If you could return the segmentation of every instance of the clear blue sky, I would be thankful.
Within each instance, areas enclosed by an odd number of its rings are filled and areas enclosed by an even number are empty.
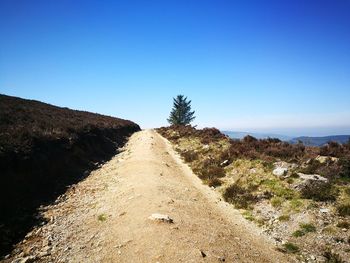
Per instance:
[[[190,98],[197,117],[195,124],[201,127],[214,126],[222,129],[277,132],[292,135],[350,134],[350,0],[308,0],[244,1],[224,0],[142,1],[32,0],[0,0],[0,93],[38,100],[61,106],[101,113],[130,119],[138,123],[144,128],[165,125],[172,103],[172,97],[183,93]]]

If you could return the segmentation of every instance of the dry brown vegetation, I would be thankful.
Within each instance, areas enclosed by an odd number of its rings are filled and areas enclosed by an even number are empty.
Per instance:
[[[62,108],[35,101],[0,95],[0,183],[1,187],[0,196],[0,256],[8,251],[13,243],[20,239],[37,220],[34,214],[37,207],[53,200],[66,190],[67,185],[75,183],[85,176],[100,163],[107,160],[115,154],[118,147],[122,146],[129,135],[140,129],[138,125],[130,121],[120,119],[87,112],[71,110],[67,108]]]

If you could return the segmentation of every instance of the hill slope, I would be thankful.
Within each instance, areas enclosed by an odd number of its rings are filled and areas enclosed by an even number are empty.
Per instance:
[[[90,170],[97,166],[101,162],[108,160],[116,153],[118,147],[122,146],[128,137],[134,132],[141,129],[138,125],[130,121],[92,113],[62,108],[36,101],[0,95],[0,183],[1,187],[0,196],[0,254],[5,253],[11,248],[11,244],[20,239],[23,235],[36,221],[35,213],[37,207],[54,199],[66,190],[66,186],[79,181]]]

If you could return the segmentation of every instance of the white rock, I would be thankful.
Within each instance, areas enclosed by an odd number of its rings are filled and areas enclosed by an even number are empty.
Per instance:
[[[329,209],[327,208],[321,208],[320,211],[322,213],[329,213]]]
[[[223,166],[228,165],[226,164],[230,161],[228,160],[224,160],[220,165],[221,166]]]
[[[173,223],[173,219],[168,216],[170,215],[166,215],[157,213],[154,213],[148,218],[155,221],[167,222],[168,223]]]
[[[306,180],[312,180],[319,181],[328,182],[328,179],[319,175],[315,174],[308,174],[298,173],[298,175],[301,179]]]
[[[288,168],[287,168],[278,167],[274,169],[272,173],[276,176],[283,176],[288,172]]]
[[[319,155],[314,159],[320,162],[321,163],[325,163],[329,160],[333,162],[337,162],[338,160],[338,158],[329,156],[323,156]]]
[[[282,161],[278,161],[280,162],[275,162],[274,164],[275,168],[281,167],[280,168],[294,169],[298,167],[298,165],[294,163],[289,163]]]

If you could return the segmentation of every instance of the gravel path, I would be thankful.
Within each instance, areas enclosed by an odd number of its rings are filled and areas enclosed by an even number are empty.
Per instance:
[[[168,262],[288,262],[288,258],[283,254],[276,251],[272,242],[262,235],[257,227],[243,219],[237,210],[221,200],[219,194],[205,186],[201,182],[182,161],[172,148],[169,142],[152,130],[146,130],[133,134],[123,152],[90,174],[87,178],[71,188],[54,204],[43,209],[48,223],[35,229],[18,245],[14,254],[3,262],[11,262],[17,259],[22,262]]]

